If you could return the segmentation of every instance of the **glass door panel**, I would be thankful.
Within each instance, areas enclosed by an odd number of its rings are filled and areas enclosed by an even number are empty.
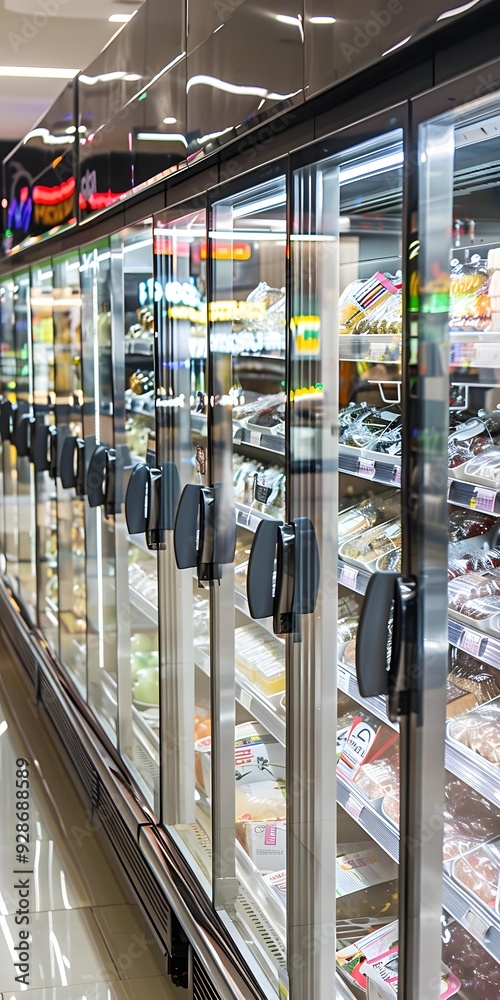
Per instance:
[[[395,131],[294,173],[291,245],[292,293],[290,327],[290,435],[289,516],[310,518],[315,528],[320,556],[321,574],[316,616],[305,620],[301,645],[288,642],[293,684],[286,701],[294,738],[288,761],[299,789],[288,804],[289,845],[288,942],[292,954],[301,960],[288,963],[289,987],[292,998],[326,996],[328,989],[341,997],[360,996],[359,989],[371,990],[355,956],[388,952],[397,965],[398,931],[400,781],[398,722],[389,717],[386,698],[362,696],[359,662],[356,671],[356,641],[365,592],[373,574],[401,569],[401,487],[402,415],[401,409],[402,281],[402,134]],[[337,775],[332,772],[332,709],[337,700]],[[386,645],[391,645],[391,619],[383,625],[382,674],[386,672]],[[312,954],[307,942],[328,932],[327,945]],[[368,659],[361,667],[368,675],[375,663]],[[308,728],[308,717],[317,719],[313,734]]]
[[[2,441],[2,462],[1,466],[2,484],[2,554],[3,570],[13,582],[17,572],[17,491],[15,469],[15,451],[9,437],[10,428]],[[6,420],[10,425],[10,419],[7,415],[10,406],[16,405],[18,383],[17,370],[18,366],[15,339],[14,304],[14,294],[15,284],[13,278],[6,278],[0,285],[1,349],[1,380],[0,391],[2,395],[2,404],[6,404]],[[15,563],[16,573],[12,571]]]
[[[500,917],[498,889],[500,877],[500,786],[498,773],[500,721],[500,551],[499,547],[500,505],[500,211],[497,192],[500,101],[497,96],[426,123],[420,128],[421,222],[419,337],[430,360],[437,353],[442,364],[431,371],[442,378],[442,434],[433,438],[437,460],[448,475],[435,481],[435,500],[448,505],[449,545],[429,526],[428,564],[435,581],[434,606],[440,610],[439,624],[434,620],[433,646],[440,649],[439,662],[434,654],[424,678],[429,702],[427,721],[439,735],[438,760],[444,772],[445,829],[439,828],[434,861],[436,872],[443,865],[441,972],[461,1000],[496,997],[500,978]]]
[[[210,231],[213,291],[209,314],[211,374],[209,393],[212,446],[210,456],[210,482],[222,484],[223,502],[236,513],[236,550],[233,564],[221,567],[221,582],[211,591],[212,613],[218,617],[218,641],[212,652],[212,669],[218,675],[220,712],[225,722],[218,727],[219,746],[211,749],[221,758],[212,762],[212,778],[220,799],[212,803],[219,828],[219,856],[214,858],[214,877],[220,881],[217,906],[231,910],[234,929],[277,992],[279,971],[285,969],[286,915],[286,675],[284,638],[274,634],[272,618],[252,620],[247,597],[247,572],[254,535],[261,522],[286,521],[287,485],[285,451],[287,436],[286,374],[286,184],[283,176],[215,203],[212,209]],[[235,875],[234,900],[224,893],[224,882]],[[207,750],[201,756],[202,766],[208,771]],[[235,701],[229,705],[229,691]]]
[[[159,552],[159,585],[161,661],[165,676],[162,686],[162,740],[166,748],[162,768],[162,819],[197,873],[206,892],[211,894],[212,872],[212,819],[209,772],[202,765],[201,754],[194,751],[197,746],[209,746],[211,734],[211,660],[209,592],[207,587],[199,585],[196,570],[192,567],[177,569],[171,542],[167,541],[166,549]],[[177,471],[181,486],[208,486],[207,377],[207,212],[203,209],[190,211],[179,206],[157,216],[154,221],[155,277],[154,290],[158,328],[157,460],[160,465],[171,463]]]
[[[53,304],[53,271],[50,261],[32,268],[30,298],[33,363],[33,390],[34,440],[43,432],[42,428],[55,426],[55,382]],[[36,498],[37,579],[38,622],[53,652],[58,652],[58,616],[59,610],[57,505],[56,484],[51,478],[47,468],[42,461],[39,469],[35,464]]]
[[[77,493],[76,484],[67,487],[61,482],[60,467],[67,439],[83,439],[83,386],[82,369],[80,259],[77,253],[54,259],[53,298],[54,345],[55,364],[54,375],[57,439],[58,476],[56,481],[59,573],[59,624],[61,661],[68,668],[82,695],[86,698],[86,589],[85,566],[85,499]]]
[[[118,743],[117,634],[116,574],[114,517],[104,507],[104,479],[105,454],[101,467],[92,462],[98,446],[108,451],[114,447],[111,314],[111,254],[108,241],[82,249],[80,270],[82,301],[82,350],[84,395],[83,418],[87,499],[85,506],[87,631],[87,669],[88,701],[114,743]]]
[[[154,370],[155,350],[153,285],[153,239],[150,219],[143,224],[131,227],[111,238],[115,453],[121,492],[117,498],[115,523],[118,648],[118,680],[120,749],[150,804],[158,815],[160,791],[159,770],[160,724],[159,683],[157,553],[147,547],[145,535],[128,534],[123,505],[125,484],[133,468],[139,464],[154,467],[156,463]]]

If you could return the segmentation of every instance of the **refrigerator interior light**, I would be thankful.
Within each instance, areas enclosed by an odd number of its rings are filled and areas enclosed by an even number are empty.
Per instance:
[[[247,230],[236,230],[218,231],[209,231],[209,237],[214,240],[221,240],[226,241],[237,240],[243,240],[256,242],[265,241],[272,241],[281,236],[286,236],[286,229],[270,231]]]
[[[152,236],[148,238],[128,245],[123,246],[122,250],[123,254],[125,254],[148,246],[152,246],[153,241]]]
[[[186,148],[188,144],[185,136],[179,133],[173,133],[139,132],[137,135],[137,139],[141,141],[152,141],[175,142],[181,142]]]
[[[336,22],[336,18],[332,16],[313,16],[309,18],[310,24],[323,25],[327,25],[332,24]]]
[[[286,202],[286,193],[284,189],[278,193],[259,200],[238,206],[233,209],[233,218],[239,218],[284,205]]]
[[[339,171],[339,180],[340,184],[346,183],[387,170],[403,165],[404,159],[404,153],[402,147],[368,161],[358,161],[349,166],[341,167]]]

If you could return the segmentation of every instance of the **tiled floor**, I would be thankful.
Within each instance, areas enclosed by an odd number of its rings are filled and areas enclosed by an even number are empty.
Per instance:
[[[0,642],[0,1000],[183,1000],[187,992],[175,989],[164,975],[165,963],[122,877],[112,869],[99,836],[82,805],[31,700],[28,688]],[[16,861],[16,761],[20,756],[30,761],[29,865]],[[20,932],[27,925],[20,923],[20,883],[29,884],[29,986],[16,981]]]

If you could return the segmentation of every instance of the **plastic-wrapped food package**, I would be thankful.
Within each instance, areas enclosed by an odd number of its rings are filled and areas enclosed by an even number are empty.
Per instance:
[[[486,622],[500,612],[500,595],[486,597],[482,599],[468,601],[461,605],[459,610],[450,605],[450,609],[467,618],[479,622]]]
[[[448,678],[447,682],[446,697],[446,714],[448,719],[462,714],[473,709],[477,706],[477,701],[474,695],[459,688]]]
[[[338,419],[339,421],[339,427],[341,432],[345,429],[358,422],[362,415],[366,414],[369,408],[367,403],[364,401],[360,403],[350,402],[347,407],[340,410]]]
[[[500,837],[495,841],[483,844],[475,848],[469,853],[460,857],[453,863],[452,872],[454,878],[464,886],[471,893],[492,909],[498,916],[499,912],[499,904],[498,891],[500,876]]]
[[[381,334],[391,336],[401,334],[401,321],[402,303],[400,275],[393,276],[378,272],[369,279],[352,281],[345,289],[339,299],[339,325],[341,334],[374,335]]]
[[[489,293],[489,279],[486,261],[481,258],[479,254],[475,254],[468,263],[461,264],[456,259],[452,261],[450,293],[450,329],[459,331],[470,330],[484,331],[491,328],[491,307]]]
[[[474,512],[464,509],[455,509],[449,513],[449,541],[452,543],[479,536],[485,533],[498,523],[496,518],[490,516],[476,511]]]
[[[471,849],[478,846],[495,834],[497,826],[496,810],[492,804],[466,785],[460,779],[454,778],[447,783],[445,794],[444,825],[443,837],[444,841],[444,860],[448,861],[467,852]]]
[[[443,961],[450,967],[461,982],[461,989],[460,996],[467,1000],[497,1000],[499,967],[497,962],[485,950],[458,922],[454,921],[444,928],[442,936],[443,946]]]
[[[398,795],[400,771],[399,760],[399,753],[396,749],[393,753],[373,762],[364,764],[358,772],[354,780],[357,788],[370,800],[377,799],[391,792]]]
[[[472,572],[479,572],[485,570],[489,570],[500,567],[500,549],[491,549],[487,551],[478,550],[477,552],[466,553],[459,557],[449,561],[448,566],[448,580],[451,580],[458,576]]]
[[[400,572],[402,564],[401,559],[402,555],[400,547],[394,551],[390,551],[381,557],[378,561],[377,566],[377,570],[387,572]]]
[[[450,581],[448,585],[448,599],[449,607],[456,610],[460,610],[463,604],[471,600],[475,600],[492,595],[500,593],[500,575],[495,571],[480,574],[472,572],[457,577]]]
[[[448,468],[452,470],[468,463],[473,457],[473,453],[463,441],[451,440],[448,446]],[[486,441],[484,446],[487,446]]]
[[[473,694],[478,706],[494,699],[500,696],[500,673],[496,668],[489,666],[462,650],[452,647],[449,680],[455,687],[463,691]]]
[[[350,640],[345,649],[343,655],[343,662],[347,665],[353,669],[355,669],[356,659],[356,636]]]
[[[456,740],[484,759],[493,764],[500,764],[500,699],[493,702],[486,704],[462,717],[456,719],[451,722],[449,728],[449,734],[452,739]]]
[[[382,522],[387,521],[397,516],[400,512],[401,500],[399,491],[391,491],[366,500],[357,505],[342,512],[338,519],[338,533],[339,545],[347,538],[358,534]]]
[[[340,662],[344,657],[346,648],[355,639],[359,623],[359,619],[354,617],[343,617],[338,621],[337,630],[337,641],[338,645],[337,652],[337,658]]]
[[[283,787],[271,781],[243,784],[236,784],[236,821],[251,820],[284,820],[286,816],[286,805]]]
[[[366,565],[385,554],[401,547],[401,524],[399,519],[395,518],[394,520],[378,525],[356,537],[343,543],[340,550],[340,556]]]
[[[497,446],[496,448],[487,448],[481,451],[479,455],[474,456],[467,464],[465,472],[467,476],[474,477],[486,481],[497,487],[500,483],[500,450]]]

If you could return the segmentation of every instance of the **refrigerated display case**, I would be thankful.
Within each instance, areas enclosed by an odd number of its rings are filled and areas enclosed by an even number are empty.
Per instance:
[[[16,402],[17,374],[17,361],[13,307],[14,282],[12,278],[6,277],[0,285],[1,349],[1,374],[0,429],[2,457],[1,477],[2,493],[2,568],[5,575],[9,575],[16,545],[17,525],[16,485],[13,473],[15,465],[15,453],[11,443],[11,437],[13,422],[13,408]]]
[[[82,301],[80,283],[80,257],[78,253],[70,253],[53,259],[54,390],[55,394],[56,436],[46,456],[52,461],[57,497],[57,545],[59,569],[59,647],[61,661],[69,671],[83,697],[87,694],[87,649],[86,642],[87,620],[86,593],[85,505],[82,486],[76,479],[78,441],[83,447],[83,416],[84,394],[82,366]]]
[[[36,511],[36,577],[37,621],[54,653],[59,654],[59,591],[58,568],[58,515],[56,487],[48,460],[48,436],[56,427],[56,396],[54,350],[53,289],[53,268],[50,260],[33,267],[30,276],[29,305],[31,321],[32,360],[33,368],[33,420],[30,437],[30,454],[26,459],[20,458],[18,448],[18,462],[31,460],[35,479]],[[28,529],[25,545],[27,550],[34,553],[33,540]],[[20,530],[20,552],[22,543],[22,535]]]
[[[38,604],[38,565],[36,561],[37,504],[36,491],[37,486],[35,473],[31,463],[31,450],[33,423],[36,410],[34,386],[33,359],[34,340],[32,333],[30,306],[30,273],[26,272],[14,275],[13,306],[17,365],[16,386],[16,407],[14,414],[12,439],[16,449],[17,515],[17,532],[14,536],[14,543],[17,547],[17,575],[19,594],[28,612],[36,621]]]

